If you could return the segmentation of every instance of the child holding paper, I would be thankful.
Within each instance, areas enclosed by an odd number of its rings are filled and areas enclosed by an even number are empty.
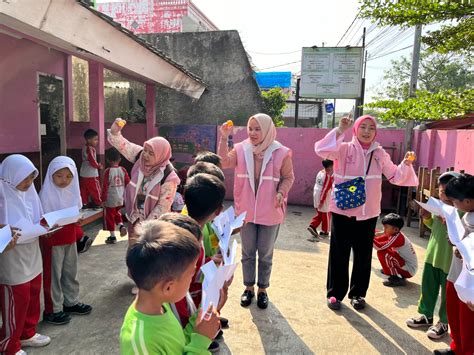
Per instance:
[[[195,272],[196,262],[200,253],[200,244],[192,234],[184,229],[163,221],[146,221],[138,229],[139,240],[127,252],[127,264],[131,277],[139,288],[138,296],[128,310],[121,329],[120,338],[120,351],[122,355],[143,354],[206,354],[211,340],[219,330],[218,314],[215,308],[209,307],[204,318],[199,314],[189,341],[186,340],[182,327],[170,308],[170,303],[176,302],[185,296]]]
[[[426,226],[432,230],[426,251],[421,286],[421,293],[418,305],[418,312],[421,316],[409,318],[405,323],[412,328],[419,328],[428,327],[427,336],[431,339],[439,339],[448,333],[448,320],[446,310],[446,279],[448,275],[452,259],[452,247],[449,243],[447,226],[444,220],[439,216],[430,213],[425,210],[421,210],[420,213]],[[438,191],[439,199],[444,203],[452,206],[451,200],[445,195],[446,183],[460,175],[455,172],[447,172],[438,177]],[[439,312],[439,322],[433,326],[433,316],[437,300],[441,292]]]
[[[104,174],[102,193],[102,201],[104,201],[105,211],[105,219],[106,229],[110,232],[110,236],[104,241],[108,244],[115,244],[117,241],[115,234],[116,225],[119,227],[120,234],[123,238],[127,233],[127,230],[123,224],[122,216],[120,211],[124,204],[124,200],[125,188],[130,181],[130,177],[124,167],[120,166],[121,156],[118,150],[114,148],[109,148],[106,152],[106,159],[109,165]]]
[[[27,354],[20,348],[29,346],[36,347],[46,346],[52,340],[47,336],[36,333],[36,329],[40,316],[40,302],[42,261],[38,238],[29,239],[23,242],[20,238],[17,245],[7,253],[0,254],[0,300],[2,319],[2,326],[0,330],[0,353],[13,354]],[[43,212],[40,200],[33,184],[34,179],[38,176],[38,171],[30,160],[23,155],[13,154],[4,159],[0,169],[0,223],[4,225],[8,224],[12,226],[22,220],[26,220],[33,224],[39,224]]]
[[[449,349],[439,350],[435,350],[435,354],[467,354],[472,355],[474,352],[474,338],[473,334],[474,324],[474,305],[471,303],[464,303],[459,297],[455,287],[456,282],[463,269],[463,258],[470,259],[474,258],[474,255],[462,255],[456,247],[455,249],[446,284],[446,303],[449,326],[451,330],[450,334],[452,340]],[[445,194],[451,200],[456,208],[461,211],[466,212],[462,219],[462,223],[466,233],[461,237],[463,243],[470,242],[474,237],[474,176],[466,175],[462,175],[450,181],[446,186]],[[472,249],[465,252],[473,252]]]
[[[79,302],[79,283],[77,277],[77,270],[78,258],[76,242],[82,234],[81,228],[76,222],[64,226],[59,230],[41,240],[44,272],[44,301],[45,305],[43,318],[46,322],[57,325],[68,324],[72,318],[70,314],[83,315],[89,314],[92,310],[91,306]],[[40,195],[43,208],[46,213],[73,207],[82,208],[77,168],[73,160],[68,157],[60,156],[53,159],[49,165]]]

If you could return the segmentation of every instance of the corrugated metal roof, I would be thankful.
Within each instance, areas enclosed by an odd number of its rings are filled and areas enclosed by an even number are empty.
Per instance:
[[[134,34],[133,32],[127,29],[120,24],[114,21],[111,17],[96,10],[90,6],[88,0],[76,0],[78,3],[90,11],[94,14],[114,27],[141,45],[184,73],[191,78],[202,84],[202,85],[206,87],[209,85],[205,82],[198,76],[188,70],[182,65],[177,63],[170,58],[161,51],[154,47],[148,42]]]

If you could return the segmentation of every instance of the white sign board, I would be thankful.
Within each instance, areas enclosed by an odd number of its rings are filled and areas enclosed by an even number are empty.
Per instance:
[[[363,51],[362,47],[352,47],[348,48],[342,47],[304,47],[302,50],[302,63],[300,89],[300,97],[318,98],[352,99],[359,98],[361,93],[361,84],[363,61]]]

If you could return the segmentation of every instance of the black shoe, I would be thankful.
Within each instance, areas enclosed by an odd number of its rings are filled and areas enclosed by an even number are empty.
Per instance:
[[[212,353],[214,353],[219,352],[220,348],[220,346],[218,342],[214,341],[212,341],[208,348],[208,351]]]
[[[361,310],[365,308],[366,303],[364,298],[359,296],[355,297],[353,297],[350,302],[354,309],[357,310]]]
[[[221,317],[220,318],[221,329],[228,329],[229,327],[229,320],[227,318]]]
[[[449,348],[445,349],[434,350],[433,353],[433,354],[438,355],[455,355],[455,352]]]
[[[70,307],[64,306],[63,305],[64,312],[65,312],[69,314],[82,315],[86,315],[92,312],[92,307],[89,305],[87,305],[82,303],[78,303],[75,305]]]
[[[57,325],[63,325],[69,323],[71,320],[71,316],[68,314],[64,312],[61,311],[59,312],[47,314],[43,314],[43,321],[44,321],[50,324]]]
[[[319,235],[321,238],[325,238],[329,237],[329,233],[327,232],[322,232],[322,230],[319,234]]]
[[[383,285],[389,287],[396,287],[405,286],[406,284],[406,282],[405,278],[399,277],[395,275],[391,275],[387,280],[383,281]]]
[[[382,270],[384,269],[381,269],[379,270],[382,275],[385,275],[384,271]]]
[[[97,211],[102,209],[102,207],[101,206],[91,202],[89,205],[89,209],[95,210]]]
[[[257,306],[261,309],[265,309],[268,307],[268,303],[269,301],[268,296],[266,292],[259,292],[257,296]]]
[[[213,340],[218,341],[222,340],[223,338],[223,334],[224,334],[222,330],[219,330],[219,331]]]
[[[93,242],[92,238],[91,238],[87,236],[83,236],[83,238],[76,243],[77,247],[78,253],[85,253],[91,246]]]
[[[319,236],[318,232],[317,232],[316,228],[315,228],[310,225],[310,226],[307,227],[307,229],[311,234],[314,237],[318,238]]]
[[[254,291],[249,290],[245,290],[241,297],[241,301],[240,303],[242,307],[246,307],[250,305],[252,302],[252,298],[255,296]]]
[[[108,237],[105,241],[106,244],[113,244],[117,243],[117,239],[116,237],[111,235],[111,236]]]
[[[327,304],[328,308],[329,308],[333,310],[340,310],[341,306],[341,302],[334,297],[331,297],[327,299]]]

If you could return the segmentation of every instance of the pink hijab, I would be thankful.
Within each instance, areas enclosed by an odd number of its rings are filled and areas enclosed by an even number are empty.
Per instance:
[[[146,166],[143,160],[141,154],[138,161],[140,169],[145,177],[153,176],[159,169],[164,167],[168,164],[172,154],[171,147],[169,143],[165,138],[161,137],[155,137],[148,140],[144,143],[144,148],[146,144],[151,148],[154,154],[155,159],[155,163],[152,165]]]
[[[253,153],[258,156],[262,156],[267,148],[275,141],[277,133],[275,126],[272,119],[268,114],[259,113],[250,117],[248,121],[247,126],[248,127],[251,120],[254,119],[257,121],[262,131],[263,141],[259,144],[253,146]],[[250,142],[250,139],[247,140]]]
[[[373,117],[369,115],[363,115],[356,119],[354,123],[352,131],[354,139],[357,139],[357,132],[360,126],[365,120],[369,120],[373,122],[374,123],[376,128],[377,128],[377,123],[374,117]],[[360,145],[365,149],[368,149],[375,139],[376,135],[375,133],[374,139],[369,144],[363,143],[359,141]]]

